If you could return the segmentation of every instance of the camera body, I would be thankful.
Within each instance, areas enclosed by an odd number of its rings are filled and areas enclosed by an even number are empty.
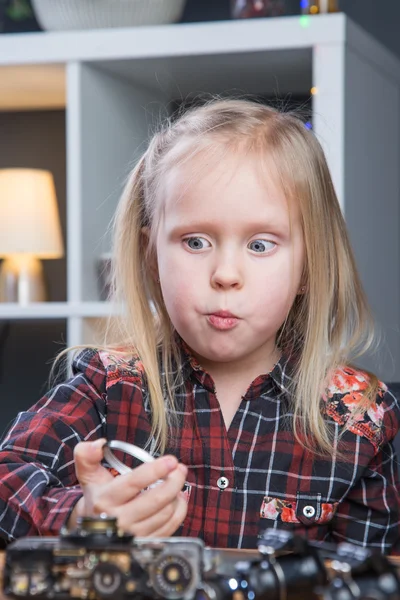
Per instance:
[[[204,559],[204,543],[200,540],[192,538],[138,539],[118,531],[115,519],[104,516],[81,519],[77,529],[71,532],[63,530],[59,538],[22,538],[12,543],[7,549],[4,573],[4,594],[17,598],[35,596],[38,600],[76,598],[91,600],[122,600],[134,597],[175,600],[179,598],[186,600],[193,598],[202,578]]]

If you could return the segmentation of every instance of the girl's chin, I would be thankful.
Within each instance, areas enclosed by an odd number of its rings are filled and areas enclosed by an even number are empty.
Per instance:
[[[238,351],[237,346],[230,348],[222,347],[218,347],[218,345],[208,346],[206,348],[202,347],[196,345],[196,347],[192,349],[200,363],[202,359],[206,361],[215,363],[220,362],[224,363],[235,362],[239,361],[242,357],[242,353]]]

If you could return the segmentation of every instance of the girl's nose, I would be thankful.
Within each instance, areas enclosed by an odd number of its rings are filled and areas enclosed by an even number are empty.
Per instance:
[[[211,282],[212,287],[216,289],[223,289],[236,288],[240,289],[243,285],[243,276],[238,264],[238,261],[230,260],[229,261],[225,260],[220,262],[215,268],[212,273]]]

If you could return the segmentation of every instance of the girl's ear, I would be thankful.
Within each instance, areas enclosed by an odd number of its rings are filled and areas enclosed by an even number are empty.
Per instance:
[[[149,251],[150,241],[150,230],[147,226],[141,228],[142,242],[145,248],[146,254],[148,256],[149,262],[148,264],[150,271],[152,277],[155,282],[159,282],[158,268],[156,254],[157,253]]]
[[[301,276],[300,283],[298,290],[297,295],[303,295],[307,292],[308,288],[309,279],[309,275],[304,265],[303,267],[303,271]]]

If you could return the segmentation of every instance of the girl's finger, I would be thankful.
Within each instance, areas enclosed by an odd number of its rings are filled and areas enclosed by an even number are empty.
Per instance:
[[[111,483],[114,479],[111,473],[100,464],[103,458],[103,447],[106,442],[106,439],[99,439],[94,442],[81,442],[76,445],[74,449],[74,457],[76,477],[83,488],[90,484],[103,485]]]
[[[177,498],[184,484],[187,473],[187,469],[184,465],[180,465],[173,471],[172,471],[164,481],[151,489],[145,491],[123,506],[123,511],[128,522],[137,523],[149,518],[158,513]],[[114,498],[113,507],[119,506]],[[107,513],[107,508],[102,509]]]
[[[166,456],[156,460],[153,462],[144,464],[136,468],[130,473],[115,478],[112,482],[93,493],[93,508],[96,513],[105,512],[111,514],[113,509],[123,506],[132,502],[133,504],[132,514],[135,521],[143,520],[170,502],[177,493],[169,490],[172,485],[173,491],[179,483],[174,483],[176,478],[173,474],[177,471],[179,482],[182,478],[182,469],[187,470],[183,465],[178,467],[178,462],[176,458],[172,456]],[[161,487],[168,483],[166,487],[167,495],[166,499],[155,504],[153,509],[153,505],[145,507],[146,501],[138,504],[135,503],[144,495],[148,493],[139,494],[142,490],[160,479],[165,479],[164,483],[160,484]],[[150,501],[154,503],[154,499],[151,496]],[[168,481],[171,476],[173,481]],[[158,489],[158,486],[152,489]]]
[[[187,513],[188,505],[185,499],[179,496],[177,503],[175,511],[172,517],[162,526],[151,533],[151,537],[168,537],[174,534],[177,530],[183,523]]]
[[[131,514],[126,514],[122,508],[118,509],[117,510],[118,527],[123,531],[125,531],[139,537],[146,537],[152,534],[152,532],[163,527],[166,523],[172,519],[177,507],[177,500],[174,500],[157,513],[154,514],[150,517],[141,521],[132,523]]]

